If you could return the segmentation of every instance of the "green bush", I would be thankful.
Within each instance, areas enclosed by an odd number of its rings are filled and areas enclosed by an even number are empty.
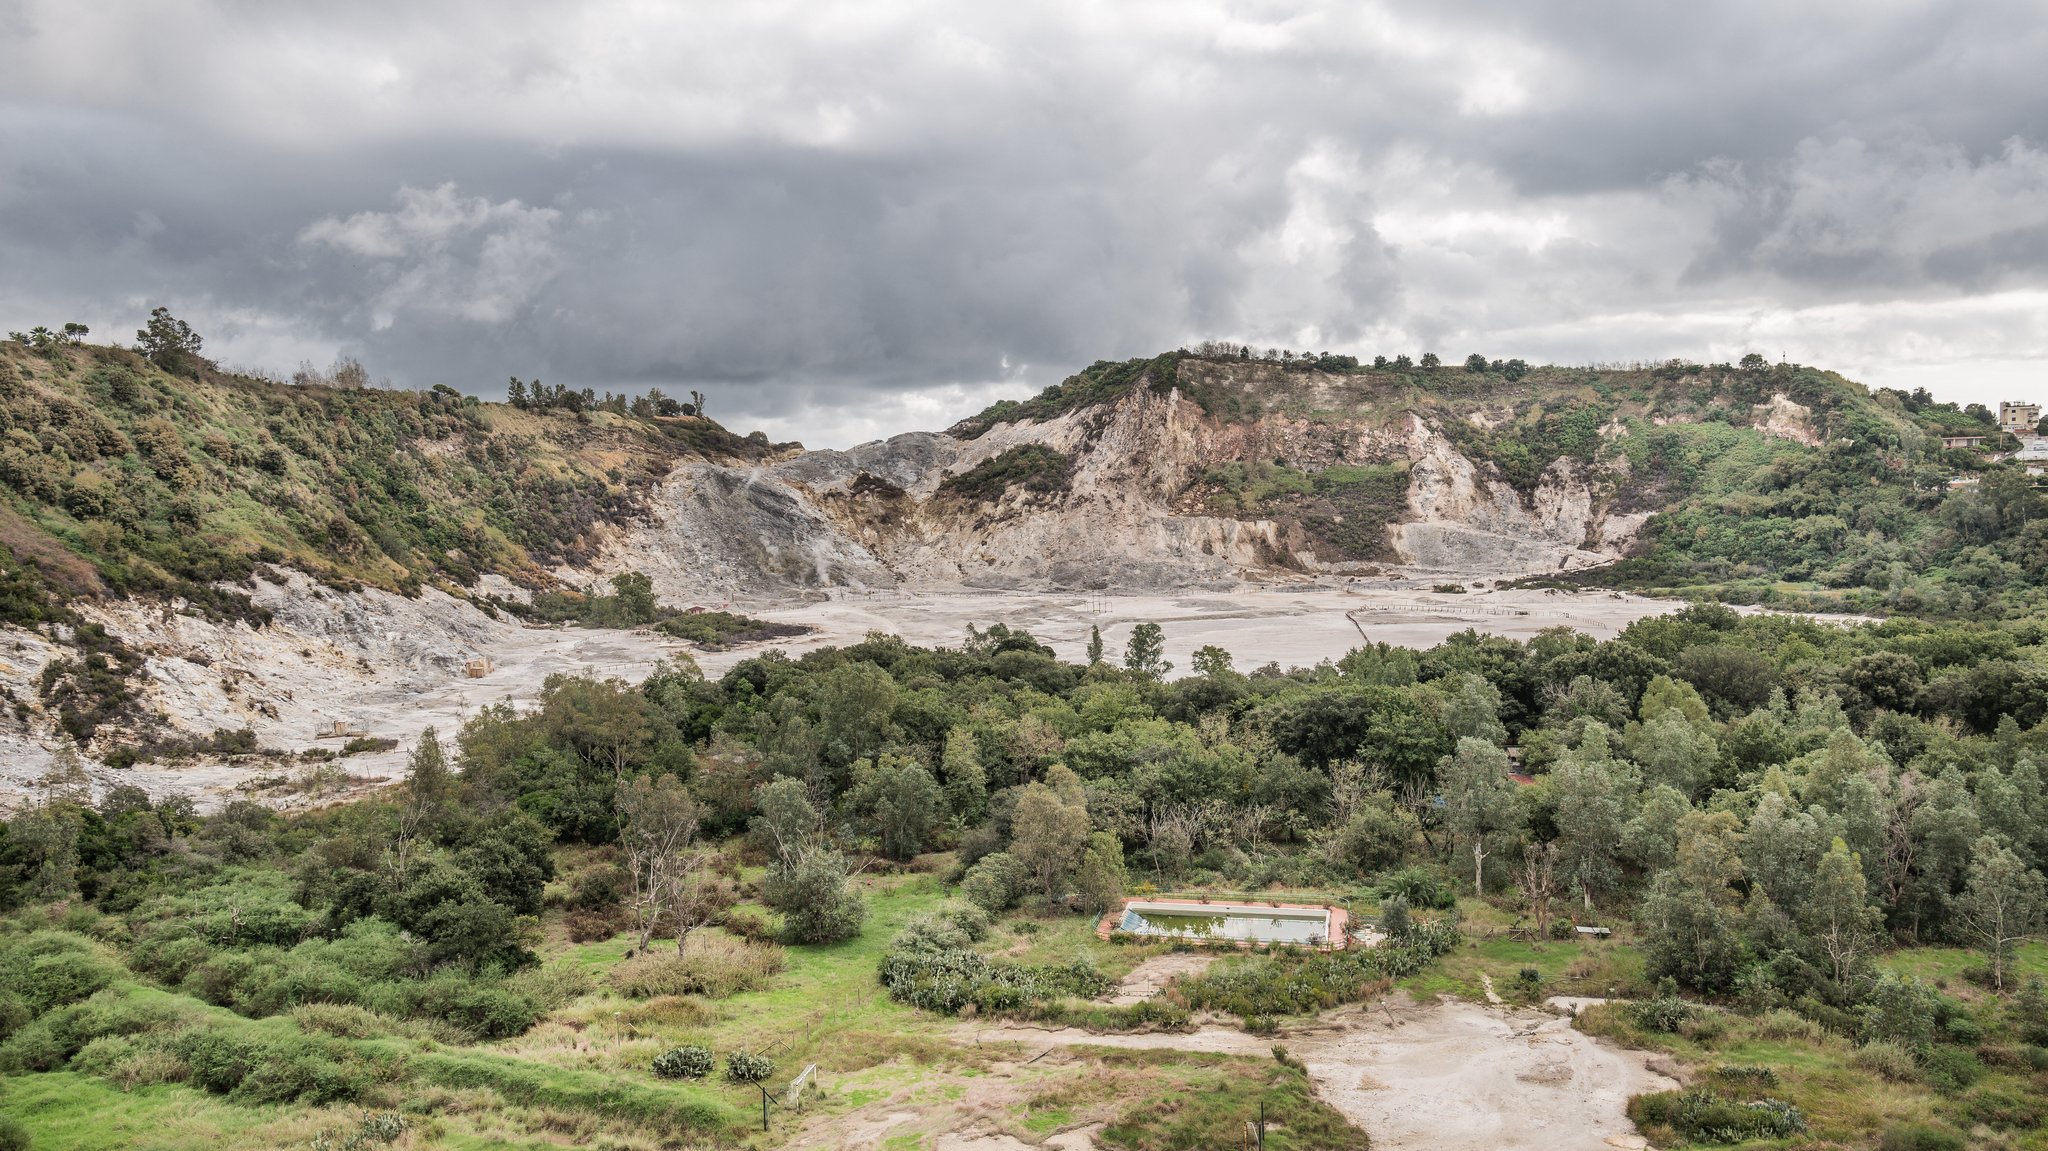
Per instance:
[[[961,894],[968,902],[991,917],[1015,906],[1030,884],[1030,871],[1013,856],[1005,852],[995,852],[978,860],[961,881]]]
[[[651,1065],[652,1071],[659,1077],[673,1079],[703,1079],[715,1069],[715,1055],[709,1048],[697,1045],[685,1045],[665,1052],[655,1057]]]
[[[1879,1151],[1963,1151],[1967,1144],[1962,1136],[1943,1128],[1911,1123],[1891,1127],[1884,1132],[1877,1145]]]
[[[1807,1128],[1802,1114],[1796,1106],[1781,1100],[1766,1098],[1735,1101],[1702,1087],[1683,1091],[1662,1092],[1634,1097],[1628,1105],[1628,1115],[1642,1129],[1667,1128],[1689,1142],[1713,1144],[1735,1144],[1754,1139],[1782,1139],[1802,1132]]]
[[[1861,1045],[1854,1054],[1854,1062],[1860,1067],[1893,1082],[1917,1082],[1920,1078],[1919,1066],[1907,1049],[1891,1041],[1879,1040]]]
[[[1924,1079],[1937,1090],[1947,1094],[1959,1093],[1976,1083],[1983,1073],[1982,1065],[1972,1052],[1944,1046],[1933,1046],[1919,1050],[1918,1055]]]
[[[18,1120],[0,1113],[0,1151],[29,1151],[32,1146],[31,1136],[26,1127]]]
[[[1399,896],[1412,908],[1449,909],[1456,904],[1456,891],[1448,882],[1430,870],[1418,867],[1410,867],[1393,872],[1383,877],[1377,886],[1378,895],[1383,899]]]
[[[727,1054],[724,1075],[728,1081],[736,1083],[757,1083],[767,1079],[774,1073],[775,1065],[772,1059],[765,1056],[741,1052],[731,1052]]]
[[[1660,994],[1654,998],[1637,1001],[1629,1006],[1629,1014],[1633,1022],[1643,1030],[1664,1033],[1677,1033],[1684,1024],[1695,1017],[1698,1010],[1694,1005],[1672,994]]]

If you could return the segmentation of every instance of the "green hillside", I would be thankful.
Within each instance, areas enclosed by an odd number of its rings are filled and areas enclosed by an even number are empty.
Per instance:
[[[1163,396],[1176,389],[1222,424],[1291,421],[1311,458],[1220,460],[1182,495],[1180,507],[1225,515],[1293,520],[1326,557],[1387,560],[1380,527],[1406,514],[1398,449],[1365,469],[1340,458],[1362,429],[1394,432],[1418,415],[1500,479],[1529,494],[1559,458],[1606,478],[1610,513],[1651,513],[1633,553],[1621,563],[1573,578],[1581,582],[1833,610],[2017,617],[2040,609],[2048,563],[2048,507],[2021,466],[1995,461],[1997,450],[2016,446],[1983,408],[1934,403],[1925,393],[1870,390],[1833,372],[1795,364],[1666,364],[1622,369],[1540,366],[1473,359],[1465,365],[1363,364],[1351,356],[1303,355],[1281,359],[1183,351],[1127,362],[1100,362],[1025,402],[1003,401],[953,427],[954,434],[977,438],[999,422],[1049,419],[1102,406],[1142,388]],[[1939,436],[1961,432],[1989,436],[1980,448],[1945,449]]]
[[[442,387],[426,393],[347,385],[323,378],[300,385],[224,372],[192,356],[171,361],[176,373],[130,349],[47,342],[0,344],[0,562],[6,568],[0,618],[33,623],[78,594],[173,594],[210,613],[244,614],[247,602],[208,585],[246,578],[262,563],[298,568],[341,588],[362,584],[411,593],[428,584],[464,587],[491,571],[528,585],[547,585],[544,566],[585,558],[596,526],[636,515],[645,492],[681,459],[754,460],[779,449],[695,416],[633,415],[624,400],[557,393],[546,406],[484,403]]]

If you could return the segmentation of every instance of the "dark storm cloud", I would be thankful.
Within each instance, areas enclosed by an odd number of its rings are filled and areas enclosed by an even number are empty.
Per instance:
[[[557,6],[534,3],[307,5],[193,1],[179,6],[0,3],[0,309],[11,326],[78,318],[119,334],[159,301],[194,319],[223,360],[282,368],[349,352],[400,383],[494,393],[510,374],[602,388],[704,388],[729,421],[830,444],[948,420],[997,396],[1024,394],[1095,358],[1134,355],[1214,335],[1266,346],[1515,354],[1575,360],[1784,350],[1882,381],[2002,388],[2043,354],[2048,271],[2048,91],[2036,81],[2048,37],[2031,4],[1327,4]]]

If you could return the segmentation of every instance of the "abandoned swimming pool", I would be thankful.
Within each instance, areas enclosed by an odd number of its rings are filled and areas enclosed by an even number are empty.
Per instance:
[[[1130,901],[1105,916],[1097,931],[1105,937],[1114,933],[1171,938],[1192,943],[1237,946],[1272,944],[1334,949],[1345,946],[1348,916],[1343,908],[1308,905],[1163,899]]]

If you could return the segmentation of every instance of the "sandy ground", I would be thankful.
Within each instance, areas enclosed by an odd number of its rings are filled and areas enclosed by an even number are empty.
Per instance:
[[[1100,627],[1109,654],[1120,654],[1136,623],[1159,622],[1175,677],[1191,673],[1193,650],[1213,644],[1231,653],[1238,670],[1248,672],[1271,661],[1290,668],[1338,658],[1359,644],[1361,632],[1372,641],[1425,649],[1467,628],[1525,639],[1548,627],[1571,627],[1606,640],[1637,619],[1677,610],[1683,603],[1600,591],[1576,593],[1510,590],[1455,595],[1395,586],[1325,583],[1255,585],[1230,593],[1199,592],[1119,595],[962,591],[848,594],[830,601],[793,607],[749,607],[750,615],[817,628],[815,635],[785,646],[793,651],[828,643],[843,644],[875,631],[894,633],[920,645],[957,645],[965,638],[967,626],[1000,623],[1027,630],[1066,659],[1083,659],[1091,627]],[[731,659],[699,659],[708,669]]]
[[[1496,1008],[1456,1001],[1420,1003],[1398,995],[1381,1003],[1329,1013],[1311,1027],[1278,1040],[1303,1061],[1323,1098],[1370,1134],[1377,1148],[1443,1151],[1575,1151],[1644,1146],[1624,1111],[1634,1094],[1674,1088],[1677,1083],[1649,1069],[1647,1054],[1616,1049],[1572,1029],[1570,1014]],[[1020,1043],[1030,1052],[1075,1045],[1204,1051],[1269,1057],[1274,1041],[1219,1027],[1204,1027],[1188,1034],[1095,1035],[1073,1028],[1051,1030],[1017,1026],[961,1027],[962,1041]]]

